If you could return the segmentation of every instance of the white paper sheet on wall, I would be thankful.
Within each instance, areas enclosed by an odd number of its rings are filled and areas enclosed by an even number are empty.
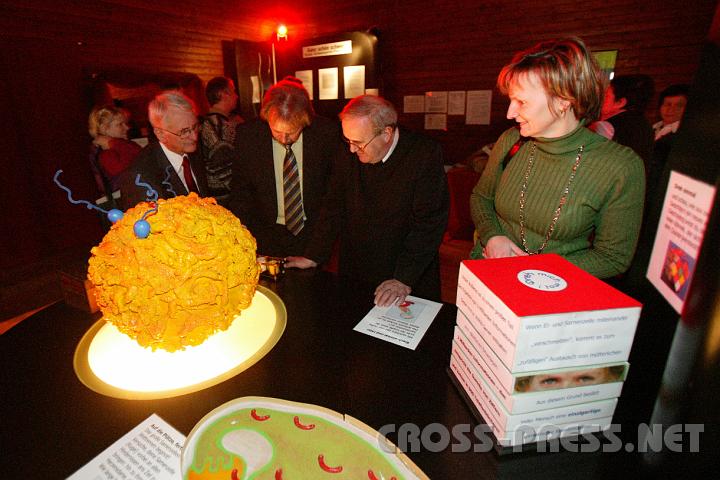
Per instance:
[[[314,99],[313,90],[313,70],[304,70],[302,71],[295,71],[295,77],[299,79],[303,84],[303,85],[308,92],[310,99]]]
[[[319,99],[322,100],[334,100],[338,99],[338,69],[337,67],[318,69],[318,77]]]
[[[425,114],[425,119],[424,128],[427,130],[447,130],[447,114]]]
[[[448,95],[448,91],[435,91],[431,92],[425,92],[425,113],[447,113]]]
[[[347,66],[343,67],[344,91],[344,95],[345,99],[351,99],[357,96],[365,94],[365,65],[357,65],[355,66]]]
[[[448,94],[448,115],[461,115],[465,114],[466,91],[450,91]]]
[[[475,90],[467,92],[466,124],[471,125],[471,124],[488,125],[490,124],[491,105],[492,95],[492,90]]]
[[[425,102],[424,95],[407,95],[403,97],[403,109],[404,113],[424,113],[425,109]]]

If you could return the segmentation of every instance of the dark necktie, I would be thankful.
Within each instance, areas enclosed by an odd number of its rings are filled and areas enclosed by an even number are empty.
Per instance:
[[[283,164],[283,183],[284,193],[285,223],[286,227],[293,235],[297,235],[301,231],[304,226],[304,213],[297,162],[290,145],[285,145],[286,153]]]
[[[193,177],[189,159],[187,155],[183,155],[183,160],[182,165],[185,182],[187,187],[188,193],[192,192],[199,193],[195,182]]]

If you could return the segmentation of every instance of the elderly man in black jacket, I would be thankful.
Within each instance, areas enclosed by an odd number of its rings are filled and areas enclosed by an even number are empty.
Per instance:
[[[374,291],[376,304],[382,306],[403,301],[409,293],[439,301],[440,287],[438,250],[446,227],[448,215],[448,192],[441,147],[433,140],[397,126],[397,112],[391,103],[381,97],[365,95],[352,99],[340,114],[344,139],[352,155],[339,162],[333,176],[326,204],[313,237],[302,257],[291,257],[285,266],[305,269],[327,261],[335,238],[339,238],[339,273],[377,286]]]

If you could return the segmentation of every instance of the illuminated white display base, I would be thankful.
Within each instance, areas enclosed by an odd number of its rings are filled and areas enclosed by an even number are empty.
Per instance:
[[[130,399],[147,399],[171,397],[203,389],[228,379],[253,365],[272,349],[283,333],[286,323],[286,313],[284,305],[277,295],[259,285],[252,304],[235,319],[227,330],[212,335],[203,344],[180,351],[170,352],[141,347],[137,342],[121,332],[113,325],[101,319],[86,333],[76,349],[74,362],[75,370],[80,380],[91,389],[108,396]]]

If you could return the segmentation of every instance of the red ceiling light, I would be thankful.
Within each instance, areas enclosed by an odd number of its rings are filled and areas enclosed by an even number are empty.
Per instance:
[[[278,41],[283,40],[287,41],[288,39],[288,30],[286,26],[282,24],[278,26],[276,34],[277,38]]]

